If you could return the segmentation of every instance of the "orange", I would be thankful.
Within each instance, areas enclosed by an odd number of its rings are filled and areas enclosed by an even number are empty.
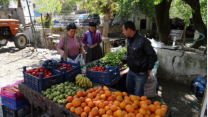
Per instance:
[[[71,106],[72,108],[72,103],[67,103],[66,105],[66,109],[70,110]]]
[[[126,105],[125,110],[126,108],[126,111],[130,113],[133,112],[134,112],[134,107],[131,105]]]
[[[143,104],[142,103],[141,108],[143,108],[147,110],[148,109],[148,105],[147,104]]]
[[[122,96],[117,96],[116,99],[117,100],[120,102],[124,101],[123,100]]]
[[[75,112],[75,107],[72,106],[70,109],[71,112]]]
[[[81,106],[83,109],[86,105],[87,104],[83,102],[82,104],[81,102]]]
[[[164,115],[167,111],[167,109],[163,107],[161,109],[164,113]]]
[[[80,107],[78,107],[75,109],[75,113],[78,115],[81,115],[83,111],[84,110]]]
[[[124,100],[131,100],[131,98],[127,96],[124,96]]]
[[[116,111],[117,110],[117,106],[115,105],[113,105],[109,108],[113,111]]]
[[[133,109],[138,109],[138,106],[137,105],[133,103],[132,106],[135,108]]]
[[[104,108],[105,106],[105,104],[103,103],[99,103],[99,108]]]
[[[141,101],[143,101],[147,100],[147,97],[146,96],[142,96],[141,99]]]
[[[165,105],[161,105],[161,108],[166,108],[167,111],[168,107]]]
[[[140,108],[139,111],[139,113],[143,114],[141,115],[146,115],[147,112],[146,111],[144,108]]]
[[[93,108],[95,104],[93,102],[89,102],[88,105],[88,107]]]
[[[156,115],[155,117],[162,117],[160,115]]]
[[[149,106],[152,102],[151,101],[147,99],[148,100],[145,100]]]
[[[138,96],[136,96],[138,101],[140,101],[141,98]]]
[[[73,96],[74,99],[79,97],[76,95]]]
[[[68,102],[72,102],[73,98],[72,96],[68,96],[67,99]]]
[[[85,98],[82,97],[78,98],[82,101],[80,102],[85,102]]]
[[[84,106],[84,112],[89,113],[90,111],[90,107],[86,106],[85,108]]]
[[[91,110],[91,114],[94,116],[98,115],[99,113],[98,109],[94,108]]]
[[[81,100],[79,98],[75,98],[72,102],[72,105],[75,107],[77,107],[81,105]]]
[[[156,115],[164,116],[165,115],[163,111],[161,109],[157,109],[155,112]]]
[[[110,89],[106,86],[103,86],[103,90],[108,90]]]
[[[151,112],[155,112],[156,108],[156,106],[152,104],[151,105],[150,104],[148,108]]]
[[[93,101],[89,98],[86,98],[85,101],[86,105],[87,104],[90,102],[91,102]]]
[[[160,109],[161,108],[158,104],[156,107],[156,109]]]
[[[82,97],[83,96],[83,92],[82,91],[78,91],[77,94],[78,97]]]
[[[147,115],[151,115],[151,114],[150,110],[146,110],[147,114]]]
[[[123,97],[129,95],[125,92],[122,92],[122,95]]]
[[[106,107],[109,103],[108,101],[107,101],[105,101],[103,102]]]
[[[144,117],[141,113],[137,113],[136,116],[137,117]]]
[[[140,112],[138,110],[134,110],[134,113],[135,115]]]
[[[105,109],[104,110],[103,108],[98,110],[99,112],[100,117],[101,115],[105,114]]]
[[[107,111],[111,108],[109,106],[105,106],[105,111]]]
[[[87,98],[93,99],[93,97],[92,93],[88,93],[87,96]]]
[[[108,100],[109,101],[114,101],[115,100],[112,96],[108,97],[107,101]]]
[[[92,92],[96,91],[92,88],[89,90]]]
[[[135,114],[133,113],[129,113],[130,117],[135,117]]]
[[[134,95],[130,95],[130,98],[133,103],[135,100],[137,100],[137,97]]]
[[[143,104],[147,104],[147,102],[145,101],[140,101],[140,105]]]
[[[117,106],[120,106],[120,102],[116,100],[115,100],[113,104]]]
[[[114,113],[110,110],[109,110],[107,111],[106,112],[107,115],[112,115]]]
[[[151,117],[155,117],[156,116],[153,112],[150,116]]]
[[[149,115],[145,115],[144,117],[151,117]]]
[[[97,93],[96,92],[92,92],[93,97],[96,97]]]
[[[138,106],[140,105],[139,101],[138,100],[134,100],[136,101],[132,102]]]
[[[106,98],[105,94],[101,94],[100,98],[101,96],[101,99],[106,100]]]
[[[124,117],[130,117],[130,115],[129,114],[125,114]]]
[[[117,115],[116,110],[114,113],[113,111],[113,116],[116,117],[117,117]]]
[[[87,92],[83,92],[83,95],[84,97],[87,96]]]
[[[111,95],[111,91],[106,91],[105,94],[106,97],[110,97]]]
[[[116,113],[117,117],[123,117],[124,115],[123,111],[119,110],[117,110]]]
[[[81,115],[81,117],[87,117],[87,113],[86,112],[82,112]]]
[[[126,103],[125,102],[121,102],[120,104],[120,108],[123,109],[125,109]]]
[[[127,104],[130,104],[130,100],[125,100],[123,101]]]
[[[154,104],[155,106],[159,105],[160,107],[160,102],[159,101],[155,101]]]
[[[94,90],[97,90],[99,88],[95,87],[94,86]]]
[[[118,96],[122,96],[122,93],[118,91],[114,92],[114,94]]]
[[[100,94],[104,94],[104,91],[100,91]]]

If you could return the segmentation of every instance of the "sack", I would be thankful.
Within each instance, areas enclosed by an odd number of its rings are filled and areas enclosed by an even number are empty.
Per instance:
[[[67,58],[67,61],[72,63],[76,63],[80,62],[80,66],[82,67],[85,66],[85,61],[83,55],[80,53],[76,58],[75,60],[70,59],[72,58]]]
[[[156,90],[156,86],[157,82],[156,83],[156,78],[155,77],[157,76],[153,75],[155,76],[149,76],[148,80],[145,84],[144,89],[144,95],[148,97],[146,98],[153,98],[157,96]]]

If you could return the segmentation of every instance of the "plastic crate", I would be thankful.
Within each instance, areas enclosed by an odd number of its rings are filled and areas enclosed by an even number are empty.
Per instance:
[[[1,97],[2,103],[6,106],[12,109],[17,110],[29,104],[29,103],[26,99],[16,100],[6,97]]]
[[[90,71],[88,70],[88,66],[86,66],[86,76],[93,82],[103,83],[104,84],[109,85],[113,84],[113,83],[121,78],[120,73],[119,67],[117,62],[116,66],[106,67],[105,68],[106,72]],[[99,64],[96,65],[99,67]]]
[[[41,73],[39,74],[39,78],[36,77],[30,74],[26,73],[26,68],[24,65],[23,69],[24,81],[24,83],[27,85],[31,87],[37,91],[40,92],[47,89],[48,88],[49,88],[53,85],[62,83],[64,82],[63,79],[63,72],[59,72],[58,70],[52,69],[51,71],[53,75],[54,76],[46,77],[48,78],[43,78],[43,73]]]
[[[17,110],[14,110],[4,105],[2,105],[3,117],[22,117],[28,115],[30,113],[31,113],[30,105],[24,106],[24,107]]]
[[[72,69],[68,71],[66,71],[66,68],[63,68],[64,80],[63,78],[64,82],[67,81],[74,81],[76,76],[79,74],[81,74],[81,69],[80,62],[76,63],[74,63],[68,62],[63,60],[63,58],[61,58],[61,62],[59,63],[64,63],[68,65],[70,64],[72,67]],[[61,72],[55,69],[56,71],[56,72],[60,73]]]
[[[197,87],[199,86],[195,87],[194,82],[193,80],[191,83],[191,90],[194,94],[196,97],[203,97],[204,95],[204,91],[200,91],[199,89],[201,88]]]

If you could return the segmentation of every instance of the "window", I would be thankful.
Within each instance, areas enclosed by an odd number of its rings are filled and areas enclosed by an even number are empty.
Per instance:
[[[35,8],[35,4],[33,4],[33,8]]]
[[[141,19],[140,22],[140,29],[146,29],[146,19]]]

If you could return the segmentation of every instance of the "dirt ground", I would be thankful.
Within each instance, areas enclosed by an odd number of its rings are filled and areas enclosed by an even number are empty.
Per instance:
[[[52,57],[52,55],[56,54],[55,50],[42,51],[45,49],[40,49],[38,53],[36,52],[32,52],[29,50],[33,50],[33,47],[28,47],[22,50],[17,50],[19,49],[15,48],[14,43],[10,42],[6,45],[8,46],[0,47],[0,87],[6,86],[15,83],[15,82],[23,79],[23,73],[22,75],[23,66],[27,66],[27,69],[40,67],[43,60],[48,59]],[[181,84],[176,83],[173,81],[167,80],[161,79],[163,78],[158,78],[159,89],[157,98],[151,99],[152,101],[156,100],[162,102],[160,103],[165,104],[169,107],[170,111],[171,109],[172,117],[198,117],[198,116],[200,112],[202,102],[202,98],[196,98],[190,90],[190,86],[188,86]],[[0,117],[3,117],[1,106],[0,106]],[[1,101],[0,100],[0,105],[1,105]]]

